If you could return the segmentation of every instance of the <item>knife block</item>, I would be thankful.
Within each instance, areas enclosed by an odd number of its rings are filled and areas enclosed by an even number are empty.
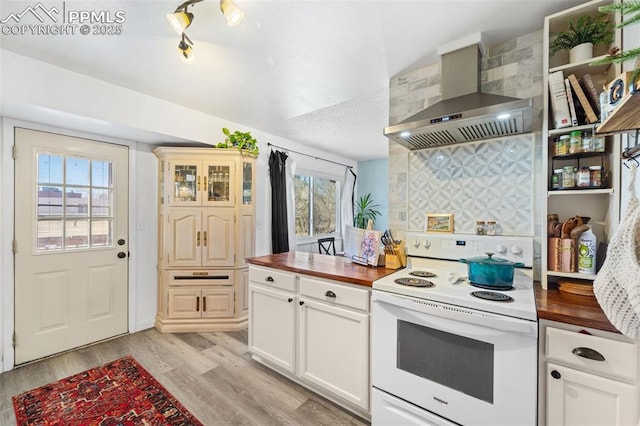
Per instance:
[[[389,269],[398,269],[402,267],[406,266],[406,253],[404,240],[399,242],[401,243],[393,245],[394,251],[395,254],[385,254],[385,267]]]

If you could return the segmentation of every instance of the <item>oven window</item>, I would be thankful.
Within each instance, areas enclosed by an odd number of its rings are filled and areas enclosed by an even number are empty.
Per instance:
[[[397,368],[484,401],[493,404],[494,350],[494,345],[489,343],[398,320]]]

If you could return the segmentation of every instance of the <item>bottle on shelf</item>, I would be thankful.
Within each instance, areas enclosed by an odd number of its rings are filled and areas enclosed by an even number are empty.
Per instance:
[[[596,270],[596,238],[590,228],[581,234],[578,239],[578,273],[595,274]]]

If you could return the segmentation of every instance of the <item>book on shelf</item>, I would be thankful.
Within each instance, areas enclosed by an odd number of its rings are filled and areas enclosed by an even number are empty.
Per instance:
[[[571,126],[578,126],[578,118],[577,118],[575,106],[573,94],[570,83],[568,79],[564,79],[565,86],[567,99],[571,118]]]
[[[598,121],[598,117],[589,102],[586,96],[575,75],[576,74],[571,74],[567,77],[571,85],[572,89],[575,93],[580,105],[585,113],[587,123],[590,124],[594,123]]]
[[[564,79],[562,71],[560,70],[549,74],[549,81],[550,101],[553,118],[554,128],[557,129],[572,126],[571,118]]]
[[[578,80],[583,89],[588,99],[596,114],[596,115],[600,116],[599,93],[596,87],[590,74],[586,74]]]

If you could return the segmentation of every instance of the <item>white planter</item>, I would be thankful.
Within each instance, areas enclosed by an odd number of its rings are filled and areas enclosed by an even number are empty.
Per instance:
[[[574,63],[583,61],[591,59],[593,56],[593,43],[584,43],[579,45],[578,45],[569,50],[570,63]]]

